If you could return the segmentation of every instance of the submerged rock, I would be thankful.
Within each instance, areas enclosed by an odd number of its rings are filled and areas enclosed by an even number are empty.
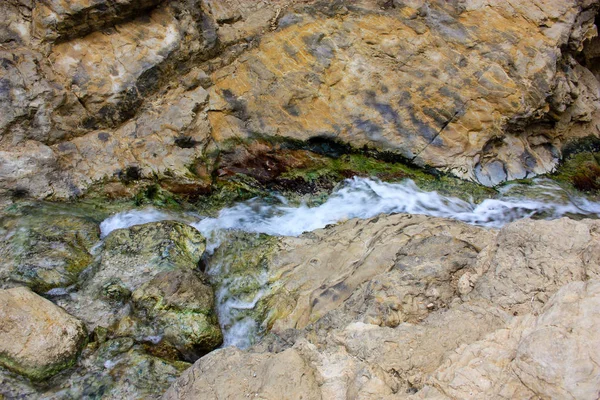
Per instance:
[[[87,337],[85,327],[83,323],[49,301],[35,294],[28,289],[23,287],[4,290],[0,290],[0,364],[16,372],[34,380],[43,380],[74,364],[79,352]]]

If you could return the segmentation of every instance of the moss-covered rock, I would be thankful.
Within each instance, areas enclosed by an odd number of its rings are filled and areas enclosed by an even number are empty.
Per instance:
[[[0,271],[0,278],[25,284],[37,292],[45,292],[53,288],[70,286],[76,282],[80,273],[92,262],[91,248],[99,241],[99,229],[97,223],[88,218],[70,215],[48,213],[47,215],[38,215],[32,216],[22,215],[5,217],[0,225],[0,235],[3,239],[0,243],[0,257],[3,261]]]
[[[77,293],[75,303],[71,298],[55,299],[59,304],[83,320],[92,330],[99,326],[112,329],[118,322],[130,317],[130,306],[131,294],[162,272],[179,270],[192,271],[196,270],[205,249],[205,238],[194,227],[174,221],[161,221],[113,231],[105,239],[97,260],[87,274],[85,279],[80,284],[81,288]],[[130,326],[122,335],[130,335],[139,338],[149,334],[143,330],[143,325],[133,317]],[[140,332],[134,332],[137,328],[142,329]],[[127,325],[124,320],[121,325]]]
[[[600,152],[594,152],[584,151],[584,152],[572,154],[571,156],[563,161],[555,173],[550,176],[554,180],[573,188],[579,191],[597,195],[600,191]]]
[[[138,316],[155,330],[152,336],[160,337],[171,344],[188,360],[193,361],[222,343],[222,335],[214,309],[214,292],[200,273],[187,270],[174,270],[160,273],[133,293],[132,299]]]
[[[131,227],[126,229],[121,229],[111,232],[105,240],[102,255],[102,265],[114,267],[114,265],[152,267],[156,269],[170,269],[180,267],[186,269],[195,269],[205,249],[205,239],[194,227],[173,221],[161,221]]]

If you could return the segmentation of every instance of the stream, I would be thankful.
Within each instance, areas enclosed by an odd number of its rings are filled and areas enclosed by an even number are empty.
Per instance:
[[[398,183],[387,183],[372,179],[355,177],[347,180],[323,204],[313,207],[302,204],[294,206],[281,196],[277,205],[257,198],[222,209],[216,217],[205,217],[198,215],[179,215],[150,208],[118,213],[104,220],[100,225],[102,238],[114,230],[145,223],[171,219],[183,221],[198,229],[207,239],[207,252],[209,256],[221,244],[222,232],[233,229],[254,233],[263,233],[276,236],[295,236],[352,218],[366,219],[380,214],[407,213],[449,218],[484,227],[499,228],[510,222],[523,218],[556,219],[564,216],[600,218],[600,204],[581,197],[574,197],[549,180],[537,179],[532,186],[518,184],[508,185],[502,188],[498,197],[494,199],[487,199],[477,204],[473,202],[421,190],[411,179]],[[228,295],[228,280],[223,280],[221,286],[215,290],[220,324],[224,335],[224,346],[249,347],[260,330],[256,322],[243,312],[252,309],[263,294],[262,289],[248,302]],[[211,265],[210,260],[206,272],[213,276],[220,273],[222,266]],[[265,286],[268,279],[266,275],[259,280]]]

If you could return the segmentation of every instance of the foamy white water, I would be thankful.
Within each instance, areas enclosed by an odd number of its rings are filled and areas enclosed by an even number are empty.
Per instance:
[[[126,228],[137,225],[171,219],[173,219],[173,216],[163,212],[150,208],[140,210],[133,210],[116,214],[106,219],[100,224],[101,238],[105,237],[114,230]]]
[[[410,180],[399,183],[387,183],[365,178],[354,178],[346,181],[343,187],[332,194],[326,202],[316,207],[300,206],[289,206],[284,198],[277,206],[260,199],[253,199],[222,210],[216,218],[200,217],[189,225],[196,228],[208,239],[207,250],[211,254],[220,244],[222,231],[232,229],[281,236],[294,236],[352,218],[369,218],[380,214],[401,213],[419,214],[456,219],[470,224],[498,228],[514,220],[535,216],[552,219],[572,214],[600,217],[600,203],[591,202],[584,198],[569,197],[561,188],[548,181],[540,180],[535,185],[537,196],[544,200],[510,197],[517,185],[507,186],[502,190],[500,198],[483,200],[480,204],[421,190]],[[224,335],[224,345],[232,345],[242,348],[250,346],[259,328],[257,324],[245,311],[253,309],[262,296],[261,290],[251,299],[232,298],[229,290],[236,282],[223,280],[217,294],[217,304],[220,322]],[[151,209],[134,210],[116,214],[102,222],[100,227],[102,238],[114,230],[145,223],[169,219],[181,219],[174,215]],[[212,274],[221,274],[226,266],[211,266]]]
[[[311,231],[351,218],[368,218],[384,213],[408,213],[450,218],[477,225],[497,228],[517,219],[529,217],[537,214],[549,219],[558,218],[567,214],[576,214],[600,217],[600,203],[591,202],[583,198],[570,198],[565,202],[565,193],[557,186],[541,181],[536,188],[544,193],[545,200],[506,197],[485,200],[479,204],[419,189],[413,181],[409,180],[399,183],[387,183],[366,178],[348,179],[342,188],[332,194],[326,202],[316,207],[279,205],[269,204],[260,199],[255,199],[221,210],[217,218],[202,218],[191,224],[209,238],[214,232],[230,229],[281,236],[297,236],[304,232]],[[153,209],[122,212],[107,218],[100,226],[103,238],[113,230],[144,223],[174,218],[173,216]],[[510,186],[503,191],[510,192]]]

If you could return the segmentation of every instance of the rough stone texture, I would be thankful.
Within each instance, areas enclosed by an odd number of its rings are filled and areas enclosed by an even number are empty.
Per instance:
[[[80,359],[72,374],[68,374],[68,379],[54,379],[51,388],[44,387],[35,389],[24,379],[0,369],[0,394],[4,394],[6,398],[49,399],[56,400],[68,398],[100,398],[109,400],[132,399],[145,399],[156,398],[167,389],[189,364],[181,362],[173,362],[147,353],[144,346],[135,343],[133,339],[129,338],[104,339],[100,340],[96,337],[96,341],[89,343],[83,351]]]
[[[295,349],[289,349],[277,354],[260,354],[250,357],[245,353],[233,347],[228,347],[214,352],[203,358],[183,375],[167,392],[164,397],[176,399],[203,399],[257,397],[264,399],[321,399],[318,387],[318,382],[313,371],[308,367],[306,362]],[[225,361],[236,368],[227,369],[215,368]],[[205,383],[214,381],[214,386]]]
[[[136,16],[148,9],[159,4],[162,0],[85,0],[77,1],[52,0],[42,2],[33,9],[34,35],[48,41],[64,40],[70,38],[78,37]]]
[[[130,310],[127,306],[132,293],[160,273],[179,269],[192,271],[196,268],[205,248],[205,239],[198,231],[189,226],[171,221],[151,223],[113,231],[105,239],[98,263],[91,268],[81,291],[72,293],[73,299],[58,300],[60,304],[87,323],[92,329],[98,326],[109,327],[120,319],[129,315]]]
[[[535,396],[542,398],[592,399],[597,397],[599,388],[597,377],[599,372],[598,361],[599,356],[597,328],[600,321],[595,314],[600,300],[600,280],[591,280],[586,282],[573,282],[562,287],[543,308],[537,317],[532,315],[518,319],[507,329],[502,329],[492,333],[482,340],[460,348],[439,369],[430,383],[451,398],[521,398]]]
[[[422,216],[390,215],[363,221],[354,220],[295,238],[281,238],[269,262],[270,292],[264,299],[274,311],[264,323],[273,325],[272,332],[247,352],[230,349],[214,352],[198,361],[166,392],[164,399],[227,398],[250,395],[273,400],[283,393],[295,399],[307,392],[308,398],[349,399],[435,398],[440,399],[473,398],[595,398],[600,388],[598,381],[597,306],[600,291],[598,253],[600,224],[592,220],[517,221],[498,231],[479,228],[447,220]],[[306,389],[287,393],[288,378],[304,375]],[[268,371],[288,368],[293,354],[295,370],[284,377],[272,377]],[[231,371],[245,371],[236,375]]]
[[[35,294],[28,289],[23,287],[4,290],[0,290],[0,364],[32,379],[39,380],[46,378],[73,364],[86,338],[86,332],[84,324],[47,300]]]
[[[152,0],[44,1],[9,0],[0,5],[5,20],[0,23],[1,58],[0,73],[0,191],[22,190],[33,196],[63,198],[79,195],[95,182],[118,179],[128,167],[139,168],[141,178],[172,176],[195,180],[188,166],[207,156],[218,149],[231,146],[231,139],[252,139],[256,134],[304,140],[325,135],[360,147],[364,145],[404,155],[415,162],[454,172],[459,176],[488,185],[550,171],[560,158],[562,145],[576,137],[598,134],[599,87],[594,65],[597,1],[584,0],[519,2],[480,0],[448,2],[366,0],[326,2],[282,0],[268,2],[195,0],[161,1]]]
[[[156,398],[194,361],[220,345],[223,339],[215,311],[214,291],[198,265],[205,249],[205,238],[191,226],[172,221],[163,221],[112,231],[95,251],[93,261],[69,287],[53,290],[44,294],[62,309],[22,288],[3,291],[0,295],[0,336],[5,333],[0,346],[0,394],[10,398],[54,399],[73,398],[139,399]],[[29,259],[32,274],[44,272],[53,278],[55,270],[64,272],[61,264],[53,269],[44,269],[44,263],[36,267],[35,262],[68,261],[76,249],[68,248],[75,243],[84,244],[85,221],[63,212],[63,220],[56,220],[62,205],[41,205],[39,212],[23,208],[24,215],[3,220],[8,244],[11,251],[18,250]],[[43,370],[30,372],[30,364],[18,368],[13,366],[11,353],[5,354],[5,350],[18,351],[18,347],[11,347],[10,335],[17,335],[10,320],[12,309],[35,307],[40,303],[40,313],[47,312],[31,322],[32,328],[28,346],[38,343],[49,348],[39,352],[41,357],[62,355],[75,339],[70,339],[70,317],[83,331],[91,332],[88,343],[76,360],[80,346],[62,360],[55,360]],[[30,294],[14,299],[5,307],[2,295],[12,290],[22,291]],[[23,376],[33,376],[44,381],[42,385],[34,386]],[[49,379],[45,378],[72,364],[72,369]],[[48,341],[43,342],[33,334],[43,335],[45,329],[49,331]],[[64,319],[67,330],[54,332]],[[12,281],[3,276],[2,284],[14,285]],[[30,227],[32,221],[47,225]],[[80,228],[76,235],[68,229]],[[6,309],[8,322],[2,322]],[[97,224],[92,224],[94,231],[98,235]],[[83,209],[78,212],[84,214],[91,211]],[[69,316],[63,309],[81,320]],[[53,347],[54,340],[62,342]]]

